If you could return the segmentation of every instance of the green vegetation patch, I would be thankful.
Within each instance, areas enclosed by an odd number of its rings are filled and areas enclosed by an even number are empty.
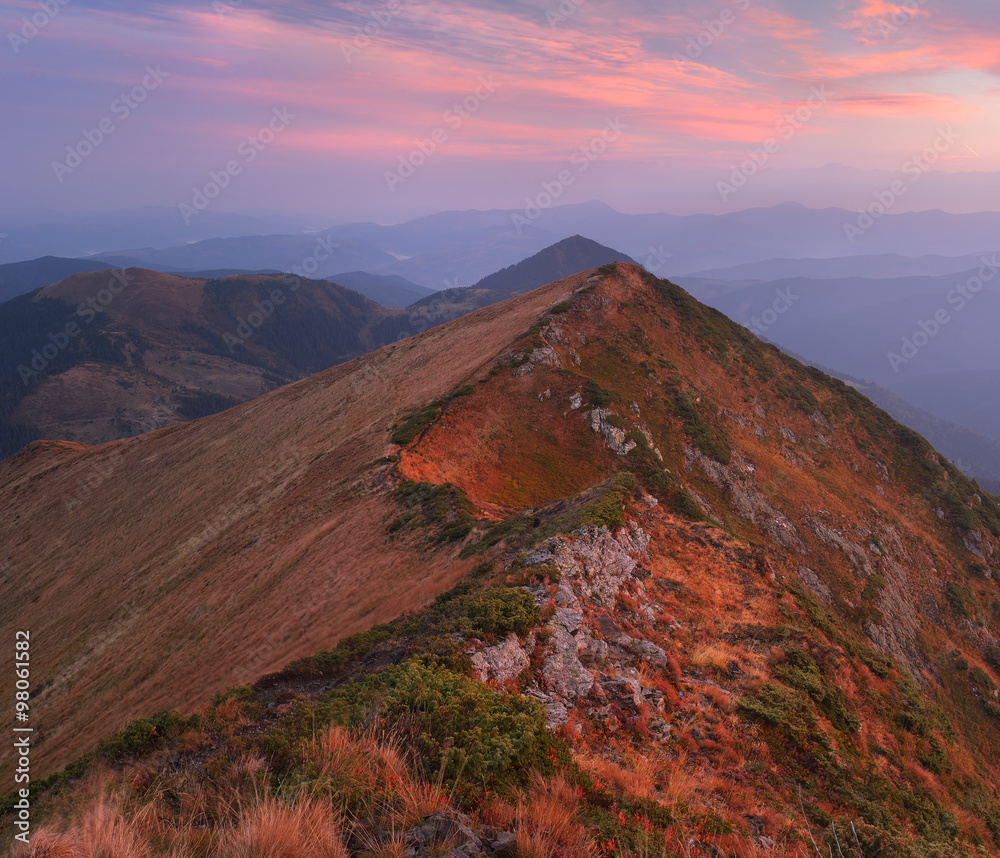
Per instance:
[[[753,694],[745,696],[738,701],[737,710],[743,716],[770,726],[802,731],[811,728],[814,724],[814,720],[802,696],[778,683],[764,682]]]
[[[292,662],[282,671],[295,675],[306,675],[316,673],[329,673],[338,671],[368,654],[379,644],[392,638],[394,630],[394,624],[382,624],[339,640],[333,650],[320,651],[312,655]]]
[[[604,526],[613,529],[624,525],[624,506],[636,488],[635,476],[629,472],[621,472],[613,477],[605,484],[600,498],[579,512],[576,522],[576,527],[587,525]]]
[[[95,751],[95,756],[111,761],[119,762],[145,754],[163,745],[191,729],[198,728],[201,719],[196,715],[187,716],[172,710],[162,710],[147,718],[134,719],[122,729],[100,742]]]
[[[821,666],[805,648],[795,645],[785,647],[784,654],[788,663],[779,665],[775,669],[776,676],[789,685],[807,693],[819,709],[829,720],[835,728],[849,732],[857,732],[860,727],[860,720],[848,710],[843,691],[830,680],[829,675],[832,671],[829,667]]]
[[[441,542],[462,539],[470,533],[474,522],[473,505],[463,490],[451,484],[435,485],[425,482],[402,481],[395,492],[395,496],[407,510],[389,525],[389,533],[395,533],[411,524],[420,524],[437,530],[437,540]]]
[[[731,461],[732,449],[728,441],[719,433],[712,426],[700,413],[689,394],[678,392],[674,400],[674,413],[682,422],[682,430],[693,446],[711,458],[727,465]]]
[[[352,727],[376,719],[406,737],[406,744],[415,750],[425,773],[440,773],[448,783],[458,781],[494,791],[525,782],[531,771],[552,772],[557,759],[567,762],[568,755],[546,729],[543,708],[534,700],[491,690],[477,682],[432,661],[411,660],[390,667],[360,683],[350,683],[325,696],[333,722]]]
[[[613,397],[611,393],[602,387],[595,381],[591,379],[586,383],[585,390],[585,394],[587,399],[593,406],[604,409],[610,407],[613,401]]]
[[[533,528],[535,521],[531,517],[518,513],[490,526],[485,535],[478,541],[462,548],[461,556],[466,557],[480,553],[504,541],[515,539]]]
[[[791,401],[801,410],[807,414],[812,414],[818,408],[819,403],[814,394],[801,384],[792,380],[791,382],[783,382],[779,384],[777,390],[779,395]]]
[[[520,587],[498,584],[487,587],[476,587],[472,582],[463,582],[450,591],[438,597],[432,605],[413,618],[406,629],[407,633],[423,637],[430,635],[444,636],[457,634],[467,638],[501,638],[513,632],[523,638],[541,622],[541,615],[531,594]]]
[[[402,424],[395,427],[391,437],[392,443],[404,446],[410,443],[420,435],[441,412],[441,406],[437,403],[433,403],[420,409],[407,417]]]

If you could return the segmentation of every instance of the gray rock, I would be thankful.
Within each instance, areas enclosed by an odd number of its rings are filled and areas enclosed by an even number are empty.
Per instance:
[[[503,832],[491,843],[490,847],[496,858],[515,858],[517,851],[517,841],[516,834],[512,832]]]
[[[638,680],[624,677],[601,680],[601,686],[609,698],[617,703],[626,711],[634,714],[638,712],[643,702],[643,689]]]
[[[483,682],[505,683],[516,677],[530,665],[530,658],[527,651],[521,644],[516,634],[510,633],[502,643],[487,648],[472,655],[471,661],[475,677]]]
[[[613,411],[595,407],[590,413],[591,427],[594,432],[603,435],[608,446],[618,455],[625,456],[638,445],[634,442],[628,439],[624,430],[611,424],[607,418],[614,415]]]
[[[833,599],[832,590],[821,580],[815,572],[807,567],[802,566],[795,570],[798,576],[814,594],[827,604],[833,604]]]
[[[645,663],[660,667],[666,666],[668,659],[665,651],[657,645],[645,640],[635,639],[627,635],[622,635],[616,642],[619,646],[642,659]]]
[[[559,625],[552,627],[550,642],[552,650],[546,657],[542,667],[542,675],[546,690],[563,699],[574,699],[587,694],[594,683],[594,674],[581,663],[578,656],[576,639]]]

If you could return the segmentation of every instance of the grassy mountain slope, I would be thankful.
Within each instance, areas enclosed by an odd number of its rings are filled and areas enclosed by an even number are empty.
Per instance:
[[[8,514],[2,524],[5,634],[23,623],[48,644],[38,646],[35,677],[47,686],[35,699],[39,718],[49,725],[35,761],[38,775],[67,762],[119,723],[152,707],[198,705],[230,683],[245,682],[357,630],[411,608],[446,588],[473,564],[453,557],[421,561],[422,549],[404,545],[386,547],[384,527],[394,506],[377,488],[387,429],[399,409],[435,398],[459,384],[569,290],[556,285],[319,374],[212,417],[89,449],[59,442],[39,442],[0,465],[0,488]]]
[[[214,417],[87,452],[42,444],[0,467],[0,490],[11,503],[6,580],[23,582],[5,598],[19,622],[40,627],[38,723],[57,725],[38,750],[47,769],[92,746],[113,720],[166,705],[193,706],[225,683],[240,683],[323,646],[341,643],[214,701],[200,722],[165,715],[134,724],[75,769],[90,774],[38,799],[48,813],[78,814],[101,777],[112,786],[122,827],[197,855],[217,853],[268,810],[263,794],[304,818],[314,802],[343,817],[320,825],[342,854],[400,854],[429,811],[461,806],[471,833],[491,855],[753,855],[850,854],[907,856],[1000,855],[1000,649],[1000,507],[919,438],[844,384],[799,364],[671,284],[619,263],[583,273],[460,319]],[[55,500],[85,468],[119,454],[114,486],[98,485],[77,518],[54,519]]]

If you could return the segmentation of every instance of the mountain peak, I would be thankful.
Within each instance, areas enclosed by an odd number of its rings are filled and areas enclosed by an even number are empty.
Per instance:
[[[521,293],[581,271],[614,262],[636,263],[631,257],[578,234],[562,240],[515,264],[480,280],[472,288],[490,290],[504,296]]]

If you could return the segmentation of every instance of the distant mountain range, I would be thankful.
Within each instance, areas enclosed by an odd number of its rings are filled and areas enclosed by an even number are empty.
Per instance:
[[[817,258],[771,259],[685,275],[691,278],[711,279],[725,281],[772,281],[793,278],[802,278],[823,280],[849,278],[886,279],[920,276],[942,276],[961,272],[976,268],[981,264],[980,258],[982,254],[958,257],[940,256],[906,256],[899,254],[880,254],[876,255]]]
[[[184,270],[268,268],[282,270],[316,263],[309,276],[326,277],[353,270],[399,276],[433,290],[469,285],[562,239],[579,234],[619,250],[661,276],[674,277],[767,262],[762,270],[741,273],[737,279],[795,275],[815,276],[816,267],[782,272],[780,261],[805,258],[882,257],[875,261],[839,262],[838,276],[884,276],[951,273],[957,263],[926,258],[924,270],[899,259],[918,251],[925,256],[968,257],[996,249],[1000,234],[1000,212],[955,215],[940,211],[886,214],[859,236],[844,228],[856,224],[858,213],[840,209],[812,209],[793,203],[720,215],[623,214],[597,201],[546,209],[528,226],[514,222],[519,210],[444,212],[388,226],[371,223],[301,226],[295,231],[265,231],[266,220],[218,215],[187,232],[173,210],[145,209],[130,218],[128,213],[101,216],[92,222],[4,227],[7,236],[0,244],[0,262],[19,261],[45,255],[127,257],[155,267],[170,266]],[[341,245],[314,254],[322,242]],[[292,223],[288,218],[270,222]]]
[[[285,384],[469,312],[476,301],[435,299],[408,309],[385,307],[348,288],[322,280],[300,280],[282,275],[240,275],[201,277],[133,268],[80,273],[0,305],[0,458],[11,455],[32,440],[45,437],[93,444],[133,435],[227,408]],[[622,254],[577,236],[553,246],[490,279],[494,289],[472,290],[485,305],[583,270],[623,259]],[[391,299],[427,291],[400,278],[353,274],[338,278]],[[40,277],[72,259],[35,266]]]
[[[185,277],[215,279],[230,274],[307,269],[389,308],[410,308],[391,322],[384,341],[419,330],[578,271],[610,262],[636,260],[660,276],[703,258],[764,256],[786,250],[801,239],[800,254],[832,251],[830,226],[847,213],[837,210],[814,211],[793,204],[722,216],[623,215],[606,206],[593,203],[550,209],[520,236],[506,211],[443,213],[398,225],[350,224],[314,234],[214,238],[162,250],[137,250],[76,260],[48,258],[0,266],[0,298],[53,282],[68,273],[107,265],[153,267]],[[975,280],[986,259],[995,267],[996,254],[906,256],[894,251],[811,259],[770,256],[675,278],[691,293],[784,348],[813,362],[886,389],[946,424],[965,426],[1000,442],[1000,342],[994,334],[1000,314],[1000,276],[986,278],[981,290],[963,300],[955,290]],[[882,218],[870,232],[872,246],[896,246],[906,238],[926,251],[991,246],[995,214],[952,216],[939,211]],[[533,245],[585,221],[599,234],[612,235],[639,249],[655,226],[664,238],[634,256],[574,234],[531,255]],[[986,478],[997,471],[980,452],[967,458]],[[471,286],[449,285],[432,293],[432,285],[455,284],[484,270]],[[943,310],[948,322],[933,322]]]
[[[125,257],[117,257],[115,266],[99,258],[81,259],[54,257],[50,256],[23,262],[0,264],[0,303],[9,299],[55,283],[73,274],[84,272],[103,271],[115,268],[142,267],[139,261]],[[164,265],[162,273],[181,273],[190,277],[211,279],[238,274],[269,274],[280,273],[273,269],[253,270],[239,269],[220,269],[200,271],[180,271]]]
[[[417,284],[397,275],[379,275],[361,271],[350,271],[327,277],[330,281],[363,294],[370,299],[386,307],[406,307],[432,294],[432,290]]]

